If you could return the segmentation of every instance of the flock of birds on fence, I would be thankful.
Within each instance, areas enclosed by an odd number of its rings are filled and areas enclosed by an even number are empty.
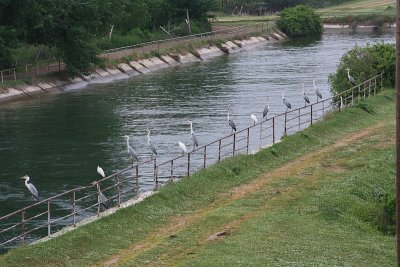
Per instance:
[[[19,179],[25,180],[25,185],[32,195],[36,201],[39,201],[39,196],[38,192],[36,188],[33,184],[29,182],[31,178],[27,175],[24,176]],[[133,165],[134,160],[135,161],[139,162],[139,158],[136,152],[130,144],[128,135],[125,135],[124,138],[126,138],[127,151]],[[105,208],[109,208],[108,201],[104,194],[100,190],[99,182],[96,181],[91,184],[97,186],[98,196],[98,202],[104,206]],[[147,135],[147,144],[151,152],[151,157],[158,155],[156,146],[152,141],[150,135],[150,130],[146,129]],[[198,141],[196,136],[193,130],[193,124],[189,119],[190,129],[190,136],[193,146],[192,151],[199,145]],[[227,118],[228,124],[231,128],[232,132],[236,132],[237,128],[233,120],[230,117],[229,110],[228,108]],[[282,101],[286,108],[286,112],[292,107],[290,103],[286,99],[283,90],[282,92]],[[302,92],[302,96],[305,102],[305,105],[310,104],[310,98],[305,94],[303,82],[301,88]],[[263,118],[267,119],[267,116],[270,110],[269,102],[269,98],[267,96],[267,104],[263,111]],[[320,98],[322,101],[322,95],[315,84],[315,82],[313,79],[313,85],[317,99],[317,103]],[[346,68],[349,82],[354,86],[356,85],[355,79],[350,75],[350,69]],[[178,144],[183,153],[187,153],[188,150],[185,144],[179,141]],[[104,178],[106,177],[103,169],[99,166],[97,166],[97,172]],[[253,121],[255,126],[258,121],[257,116],[251,113],[250,117]],[[343,107],[342,97],[340,97],[340,106]]]

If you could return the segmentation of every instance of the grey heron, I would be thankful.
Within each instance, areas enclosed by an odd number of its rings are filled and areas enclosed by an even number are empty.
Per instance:
[[[344,108],[344,105],[342,96],[340,96],[340,102],[339,107],[340,109]]]
[[[147,137],[148,141],[147,142],[149,147],[151,151],[155,156],[156,158],[157,154],[157,151],[155,146],[150,137],[150,130],[146,129],[147,133]]]
[[[107,176],[104,174],[103,168],[102,168],[99,166],[97,166],[97,173],[101,175],[103,178]]]
[[[233,129],[231,130],[236,132],[236,126],[232,119],[231,120],[229,114],[229,110],[228,108],[227,118],[229,126]]]
[[[183,154],[187,153],[187,148],[185,144],[179,141],[178,144],[181,149]]]
[[[24,180],[25,180],[25,185],[28,189],[32,195],[36,200],[37,201],[39,201],[39,195],[37,190],[35,186],[31,183],[29,183],[30,177],[27,175],[24,176],[19,179]]]
[[[110,208],[109,207],[108,200],[102,192],[101,192],[99,183],[100,182],[96,181],[92,183],[92,185],[96,185],[97,186],[98,196],[98,203],[99,203],[106,209]]]
[[[305,94],[304,87],[304,83],[301,83],[302,88],[301,88],[302,90],[303,98],[305,101],[305,106],[310,103],[310,101],[309,97]]]
[[[270,108],[269,103],[269,97],[267,97],[267,107],[266,105],[263,111],[263,119],[265,117],[267,120],[267,115],[269,111]]]
[[[197,145],[198,147],[198,141],[194,133],[193,128],[192,122],[190,120],[188,121],[190,124],[190,130],[191,130],[190,134],[193,145],[193,151]]]
[[[346,68],[349,82],[354,86],[356,85],[356,81],[355,80],[349,73],[350,69],[348,68]]]
[[[139,159],[137,154],[135,150],[130,146],[129,141],[129,136],[125,135],[124,138],[126,138],[127,150],[128,154],[130,157],[132,161],[133,164],[133,160],[138,161],[139,161]]]
[[[283,104],[288,108],[286,109],[291,109],[291,104],[286,100],[284,95],[284,91],[282,91],[282,100]],[[287,113],[287,110],[286,111]]]
[[[258,121],[258,120],[256,116],[257,115],[251,114],[250,115],[250,116],[254,123],[254,126]]]
[[[322,95],[317,87],[316,88],[315,82],[313,79],[313,86],[315,90],[315,92],[317,96],[317,101],[318,103],[318,98],[322,99]]]

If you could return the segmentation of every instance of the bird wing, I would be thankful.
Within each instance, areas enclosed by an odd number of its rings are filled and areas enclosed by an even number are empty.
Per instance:
[[[195,135],[193,134],[191,134],[191,138],[192,142],[196,145],[194,146],[198,146],[198,141]]]
[[[310,100],[308,96],[304,94],[303,97],[305,101],[309,104],[310,102]]]
[[[355,79],[351,76],[349,76],[349,81],[354,85],[356,85]]]
[[[27,185],[28,190],[32,193],[31,194],[37,199],[35,200],[39,201],[39,196],[38,192],[36,188],[33,184],[29,183]]]
[[[291,104],[285,99],[284,98],[283,102],[290,110],[291,108]]]
[[[100,167],[99,168],[98,166],[97,171],[104,179],[105,175],[104,170]]]
[[[157,153],[155,145],[151,142],[150,144],[150,148],[152,152],[156,155],[157,155]]]
[[[267,106],[266,106],[263,111],[263,118],[267,115],[269,111],[269,107]]]
[[[316,93],[319,98],[322,99],[322,95],[318,89],[316,89]]]
[[[234,121],[230,119],[228,123],[229,123],[230,127],[235,131],[236,131],[236,126],[234,122],[232,122]]]

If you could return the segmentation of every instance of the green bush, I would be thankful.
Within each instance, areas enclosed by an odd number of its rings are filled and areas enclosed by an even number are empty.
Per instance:
[[[373,45],[368,44],[364,47],[356,46],[342,56],[337,72],[329,75],[329,82],[331,86],[331,90],[333,94],[336,94],[346,90],[352,87],[350,81],[349,83],[346,69],[350,68],[350,74],[355,80],[357,84],[362,82],[384,71],[384,86],[393,87],[395,80],[395,57],[396,57],[394,44],[377,43]]]
[[[276,23],[277,27],[291,37],[295,37],[314,36],[322,34],[323,29],[320,17],[315,13],[313,9],[303,5],[298,6],[289,8],[283,10],[280,14],[280,16]]]

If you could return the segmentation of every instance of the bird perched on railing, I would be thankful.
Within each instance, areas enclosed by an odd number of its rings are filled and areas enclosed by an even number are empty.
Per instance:
[[[135,150],[130,146],[129,141],[129,137],[130,136],[126,135],[122,137],[126,138],[127,150],[128,154],[130,157],[132,161],[132,165],[133,164],[133,160],[138,161],[139,161],[138,155],[137,154]]]
[[[232,128],[232,132],[235,131],[236,133],[236,126],[232,119],[231,120],[229,114],[229,110],[228,108],[227,118],[229,126]]]
[[[179,141],[178,140],[178,144],[180,148],[181,149],[183,154],[187,153],[187,148],[185,144]]]
[[[354,86],[356,85],[356,81],[355,80],[349,73],[350,69],[348,68],[346,68],[349,82]]]
[[[156,147],[152,141],[150,137],[150,130],[146,129],[147,133],[147,137],[148,141],[147,142],[150,149],[152,153],[152,158],[153,156],[154,153],[155,157],[157,156],[157,152]]]
[[[310,101],[309,97],[305,94],[304,87],[304,83],[301,83],[302,89],[301,87],[302,91],[303,98],[305,101],[305,106],[310,103]]]
[[[198,141],[194,133],[193,128],[192,122],[190,120],[188,121],[190,124],[190,130],[191,130],[190,134],[193,145],[193,149],[191,150],[194,150],[197,145],[198,147]]]
[[[266,118],[267,120],[267,115],[270,109],[269,102],[269,97],[267,97],[267,107],[266,105],[263,111],[263,118]]]
[[[98,203],[99,203],[106,209],[110,208],[109,207],[108,199],[105,196],[102,192],[101,192],[99,183],[100,182],[96,181],[92,183],[93,187],[95,185],[97,186],[98,196]]]
[[[32,195],[35,199],[37,201],[39,201],[39,195],[37,190],[35,186],[31,183],[29,183],[30,177],[27,175],[24,176],[19,179],[24,180],[25,180],[25,185],[28,189]]]
[[[286,100],[284,95],[284,91],[282,91],[282,100],[283,104],[287,107],[286,113],[288,109],[291,109],[291,104]]]
[[[97,166],[97,173],[99,173],[104,179],[105,175],[104,170],[99,166]]]
[[[318,103],[318,99],[319,97],[322,101],[322,95],[319,90],[315,84],[315,82],[313,79],[313,86],[315,90],[315,92],[317,96],[317,101]]]
[[[258,120],[256,116],[257,115],[251,114],[250,115],[250,116],[254,123],[254,126],[258,121]]]

